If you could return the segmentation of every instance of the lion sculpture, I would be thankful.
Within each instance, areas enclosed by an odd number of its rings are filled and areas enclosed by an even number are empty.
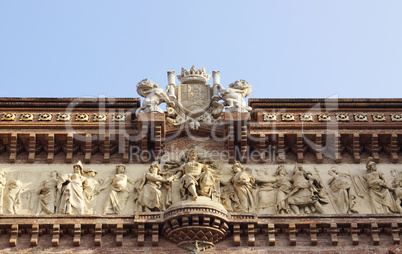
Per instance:
[[[137,84],[137,93],[145,98],[143,102],[141,107],[135,111],[136,117],[142,111],[145,113],[149,113],[154,112],[165,113],[158,105],[162,103],[162,102],[166,102],[169,106],[174,107],[174,102],[170,100],[169,96],[168,96],[166,91],[161,88],[155,83],[147,79],[144,79]]]
[[[239,80],[241,81],[236,81],[230,84],[229,88],[225,89],[221,86],[219,85],[220,87],[219,92],[222,97],[224,101],[224,105],[226,106],[226,111],[233,112],[246,112],[251,111],[252,108],[248,106],[244,98],[251,94],[252,89],[251,88],[251,84],[244,80]]]

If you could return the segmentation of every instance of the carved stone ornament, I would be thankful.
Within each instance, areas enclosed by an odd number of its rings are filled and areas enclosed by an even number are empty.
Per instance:
[[[305,122],[311,122],[313,121],[313,117],[311,113],[300,113],[300,121]]]
[[[266,121],[276,121],[277,119],[277,117],[275,113],[263,113],[263,120]]]
[[[219,98],[219,90],[220,88],[217,83],[213,88],[207,83],[210,75],[206,74],[205,68],[197,70],[193,65],[190,71],[182,68],[181,75],[176,76],[182,83],[175,87],[174,78],[174,72],[168,72],[169,84],[168,89],[169,97],[175,102],[167,106],[168,119],[167,119],[168,123],[174,126],[180,125],[186,122],[190,123],[190,128],[194,129],[198,129],[201,121],[207,124],[215,124],[224,107],[221,103],[218,103]],[[214,80],[219,79],[219,73],[215,72]]]
[[[349,122],[350,120],[348,113],[336,113],[336,120],[339,122]]]
[[[71,118],[71,114],[69,113],[58,113],[57,118],[56,120],[59,121],[69,121]]]
[[[358,122],[366,122],[368,121],[367,114],[363,113],[355,113],[354,116],[355,121]]]
[[[169,105],[174,106],[174,102],[170,99],[168,95],[168,91],[166,91],[161,88],[155,83],[147,79],[144,79],[137,84],[137,93],[141,96],[145,98],[143,102],[141,107],[136,110],[135,114],[138,116],[139,112],[144,111],[142,112],[149,113],[156,112],[163,113],[163,111],[158,105],[165,101]]]
[[[394,122],[401,122],[402,120],[402,114],[390,114],[391,118],[391,121]]]
[[[291,121],[295,121],[295,118],[293,113],[282,113],[281,116],[282,121],[289,121],[287,122]]]
[[[3,121],[14,121],[16,116],[16,114],[14,113],[4,113],[1,119]]]
[[[125,114],[117,113],[113,113],[112,116],[112,121],[115,122],[124,122],[126,120],[126,116]]]
[[[176,126],[185,123],[189,123],[191,129],[198,129],[201,122],[208,125],[216,124],[225,106],[227,112],[249,112],[251,109],[244,100],[251,92],[251,85],[245,80],[236,81],[230,84],[229,88],[225,89],[221,86],[220,81],[219,71],[213,71],[213,85],[212,87],[207,83],[210,77],[206,72],[205,68],[197,69],[194,65],[188,70],[182,68],[181,75],[176,76],[182,84],[175,85],[175,71],[168,71],[168,85],[166,91],[151,81],[145,79],[137,84],[137,90],[138,94],[145,98],[141,107],[136,110],[136,116],[142,111],[146,113],[153,112],[163,113],[162,109],[157,106],[166,101],[167,117],[167,122],[171,125]],[[224,103],[218,101],[222,99]]]
[[[384,113],[374,113],[376,114],[372,114],[373,120],[375,122],[382,122],[386,121],[386,118]]]
[[[75,119],[75,121],[82,122],[87,122],[89,119],[89,114],[87,113],[77,113]]]
[[[50,113],[41,113],[40,115],[39,113],[39,117],[38,120],[41,121],[51,121],[52,119],[52,114]]]
[[[329,113],[318,113],[317,115],[319,123],[320,122],[326,122],[331,121],[331,117]]]
[[[34,114],[30,113],[22,113],[21,116],[20,120],[23,121],[33,121],[34,117]]]
[[[107,114],[99,113],[95,113],[94,116],[93,121],[96,122],[106,122],[107,120]]]

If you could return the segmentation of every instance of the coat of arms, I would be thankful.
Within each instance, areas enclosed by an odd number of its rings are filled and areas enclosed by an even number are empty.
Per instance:
[[[220,84],[219,71],[213,71],[213,84],[212,88],[208,83],[210,75],[206,74],[205,68],[199,69],[193,67],[189,70],[182,68],[181,75],[176,76],[182,84],[175,86],[175,75],[174,71],[168,71],[168,88],[164,90],[154,83],[145,79],[137,84],[137,91],[141,96],[145,97],[141,108],[136,111],[137,116],[140,111],[149,112],[164,112],[157,106],[163,102],[167,102],[167,121],[172,125],[176,126],[188,122],[192,129],[197,129],[201,122],[208,124],[213,124],[217,122],[225,106],[227,112],[244,112],[252,110],[247,105],[244,98],[251,93],[251,86],[248,82],[241,80],[230,84],[228,89],[224,89]],[[224,104],[218,101],[224,99]]]

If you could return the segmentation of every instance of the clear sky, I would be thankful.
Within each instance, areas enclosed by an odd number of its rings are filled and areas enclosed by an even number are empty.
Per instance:
[[[342,98],[402,97],[402,1],[340,0],[311,0],[211,1],[175,0],[145,1],[122,1],[81,0],[59,1],[50,0],[26,1],[0,0],[0,97],[74,97],[103,95],[107,97],[138,97],[135,84],[146,77],[164,87],[168,84],[166,70],[175,70],[178,75],[182,67],[189,68],[193,65],[199,68],[205,67],[208,73],[217,70],[221,70],[221,82],[224,87],[238,79],[245,79],[253,85],[252,98],[325,98],[337,93]]]

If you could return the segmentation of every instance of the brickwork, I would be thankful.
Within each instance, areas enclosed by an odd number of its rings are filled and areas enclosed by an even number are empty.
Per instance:
[[[57,98],[0,98],[0,111],[12,117],[0,120],[0,164],[66,164],[76,163],[80,160],[88,164],[127,164],[148,163],[165,154],[180,152],[192,146],[199,146],[209,152],[225,153],[224,161],[232,162],[239,160],[246,164],[276,165],[280,163],[327,164],[347,163],[352,164],[364,164],[369,156],[378,164],[393,164],[399,169],[402,152],[402,125],[398,118],[402,113],[402,99],[342,99],[338,100],[310,99],[250,99],[249,104],[254,110],[250,113],[222,114],[218,125],[212,127],[202,123],[198,130],[192,130],[185,124],[182,128],[170,126],[166,121],[166,115],[162,113],[140,114],[138,118],[133,113],[140,105],[140,99],[123,98],[100,100],[95,99]],[[400,215],[281,215],[264,216],[255,214],[220,213],[208,208],[184,208],[176,214],[150,213],[137,213],[133,216],[70,216],[64,215],[44,216],[0,215],[0,253],[7,253],[172,253],[190,253],[177,246],[180,242],[204,240],[215,244],[214,248],[205,250],[205,253],[400,253],[402,219]],[[58,114],[70,113],[69,120],[57,120]],[[133,148],[151,155],[132,156]],[[53,118],[44,121],[40,115],[51,113]],[[103,122],[98,114],[106,114],[108,119]],[[250,159],[252,153],[257,153],[257,160]],[[327,118],[320,118],[319,114],[328,114]]]

